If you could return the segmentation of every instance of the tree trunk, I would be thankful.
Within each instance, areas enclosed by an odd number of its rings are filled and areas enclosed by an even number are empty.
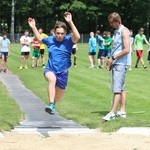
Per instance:
[[[11,41],[14,42],[15,42],[14,32],[14,28],[15,14],[15,4],[14,0],[12,0],[12,2],[11,7],[12,5],[11,14]]]

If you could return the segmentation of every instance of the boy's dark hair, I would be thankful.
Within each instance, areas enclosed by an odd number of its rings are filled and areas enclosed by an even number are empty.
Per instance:
[[[121,16],[116,12],[111,13],[108,17],[108,20],[112,19],[110,20],[113,22],[117,22],[121,23],[122,21],[121,20]]]
[[[100,35],[100,30],[98,30],[97,29],[96,34]]]
[[[55,32],[57,28],[62,28],[66,31],[64,32],[67,32],[67,27],[65,23],[60,21],[57,21],[54,27]]]
[[[8,34],[4,31],[2,34],[3,36]]]
[[[25,33],[26,32],[30,33],[31,32],[27,29],[23,32]]]

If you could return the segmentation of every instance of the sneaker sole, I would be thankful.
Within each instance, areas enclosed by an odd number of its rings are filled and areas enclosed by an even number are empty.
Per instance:
[[[45,108],[45,111],[50,114],[53,115],[54,115],[54,114],[50,108]]]

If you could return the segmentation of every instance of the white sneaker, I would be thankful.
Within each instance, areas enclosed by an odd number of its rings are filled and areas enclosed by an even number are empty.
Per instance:
[[[118,111],[116,114],[117,118],[118,117],[126,118],[126,112],[122,112]]]
[[[110,121],[110,120],[114,120],[116,115],[114,113],[110,112],[105,116],[104,115],[103,120]]]

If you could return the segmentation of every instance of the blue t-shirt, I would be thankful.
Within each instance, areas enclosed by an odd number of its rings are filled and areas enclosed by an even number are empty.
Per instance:
[[[63,72],[68,69],[71,65],[71,58],[72,48],[74,43],[73,43],[70,35],[66,35],[68,36],[65,36],[63,40],[61,42],[57,41],[55,36],[49,36],[48,38],[44,38],[43,37],[42,42],[47,45],[48,49],[48,62],[45,69],[48,70],[49,70],[55,73],[59,73]]]
[[[10,41],[7,37],[6,39],[2,39],[0,42],[1,48],[1,52],[8,52],[8,47],[10,43]]]
[[[89,52],[96,52],[96,38],[93,37],[89,39]]]
[[[103,50],[104,48],[103,44],[104,38],[102,36],[98,35],[97,41],[99,50]]]

